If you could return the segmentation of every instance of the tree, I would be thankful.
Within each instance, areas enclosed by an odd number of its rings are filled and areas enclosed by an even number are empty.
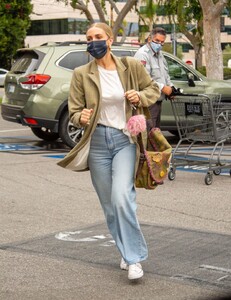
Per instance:
[[[144,43],[145,42],[146,34],[151,32],[153,28],[154,22],[154,18],[156,15],[156,13],[158,5],[153,2],[153,0],[141,0],[141,5],[138,10],[136,7],[136,11],[139,17],[139,41],[140,43]]]
[[[120,12],[115,3],[118,1],[106,0],[92,0],[92,2],[97,12],[99,19],[100,22],[109,23],[110,19],[108,16],[109,15],[106,8],[106,3],[107,1],[110,5],[111,10],[111,14],[113,10],[116,12],[117,16],[113,24],[110,24],[112,28],[115,41],[117,40],[118,33],[122,28],[123,34],[123,41],[125,38],[125,30],[123,25],[123,21],[126,16],[131,9],[136,5],[138,0],[131,0],[127,1],[121,10]],[[91,0],[55,0],[59,2],[61,1],[65,2],[66,5],[70,4],[73,8],[79,10],[83,13],[84,13],[86,17],[90,24],[94,23],[95,21],[93,17],[92,13],[89,9],[88,5],[90,1]]]
[[[198,60],[197,54],[201,53],[201,47],[204,46],[205,51],[206,69],[207,78],[218,79],[223,79],[223,66],[220,33],[221,23],[220,23],[222,11],[226,8],[230,8],[231,2],[230,0],[191,0],[190,2],[187,0],[180,0],[178,1],[174,0],[170,1],[166,0],[159,0],[159,3],[165,4],[167,8],[171,8],[168,12],[174,13],[177,17],[177,21],[180,29],[190,41],[194,48],[197,60]],[[193,36],[183,29],[187,28],[187,24],[191,23],[196,25],[194,30],[192,30]],[[201,61],[201,54],[199,56],[199,62]],[[197,66],[200,67],[201,63],[198,63]]]
[[[208,78],[219,79],[223,79],[223,61],[221,45],[220,32],[220,26],[221,14],[224,8],[230,4],[228,0],[199,0],[203,13],[204,40],[205,50],[206,69],[206,73]]]
[[[158,3],[164,5],[164,9],[165,13],[169,16],[169,22],[175,24],[179,31],[185,35],[192,45],[194,49],[195,53],[195,57],[196,67],[202,67],[202,57],[203,35],[203,16],[200,4],[198,0],[170,0],[172,1],[164,0],[159,0]]]
[[[29,16],[32,11],[32,6],[30,0],[17,0],[12,1],[6,0],[2,0],[0,3],[0,50],[1,48],[0,55],[0,66],[9,69],[11,64],[11,60],[17,49],[24,46],[24,40],[26,36],[26,31],[30,24],[30,20]]]
[[[154,4],[153,0],[143,0],[140,2],[146,6],[144,6],[142,7],[142,11],[140,10],[139,14],[145,24],[147,23],[146,20],[147,18],[148,22],[149,32],[151,32],[153,28],[154,21],[154,17],[156,14],[157,8],[157,4]]]

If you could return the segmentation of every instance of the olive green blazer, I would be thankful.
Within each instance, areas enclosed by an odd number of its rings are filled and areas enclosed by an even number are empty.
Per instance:
[[[58,165],[66,169],[79,152],[89,141],[91,136],[95,129],[100,115],[101,99],[101,91],[99,75],[96,61],[94,60],[89,63],[75,69],[72,78],[70,88],[68,103],[70,121],[77,127],[83,127],[80,123],[80,114],[84,108],[93,109],[93,113],[91,119],[90,124],[85,126],[84,134],[80,141],[62,160],[58,162]],[[119,77],[125,92],[126,91],[133,89],[140,92],[140,103],[137,109],[137,114],[144,113],[145,108],[156,102],[160,95],[160,91],[158,85],[153,81],[143,65],[137,60],[131,57],[124,57],[120,58],[113,55],[112,56],[115,62]],[[126,120],[128,121],[132,114],[132,108],[128,101],[126,103]],[[139,147],[137,147],[137,163],[136,170],[137,170],[139,154],[140,154]],[[136,137],[133,137],[134,142],[137,144]],[[142,139],[146,139],[145,135]]]

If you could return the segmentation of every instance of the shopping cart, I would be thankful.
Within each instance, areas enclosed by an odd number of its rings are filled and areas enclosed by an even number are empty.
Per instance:
[[[205,183],[208,185],[212,184],[213,180],[213,175],[219,175],[222,169],[228,169],[231,176],[231,155],[224,150],[224,144],[231,136],[231,103],[221,102],[221,98],[220,95],[188,95],[184,94],[175,96],[174,100],[171,101],[173,111],[177,126],[180,139],[177,145],[173,151],[168,177],[170,180],[174,180],[176,175],[176,168],[180,166],[191,166],[196,164],[199,165],[204,165],[207,172],[205,179]],[[201,147],[202,142],[203,143],[214,145],[208,149],[203,151]]]

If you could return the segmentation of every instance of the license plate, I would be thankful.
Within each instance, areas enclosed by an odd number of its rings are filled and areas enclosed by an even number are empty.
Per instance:
[[[8,93],[14,93],[15,89],[15,85],[9,84],[8,83],[8,87],[7,91],[8,89]]]
[[[202,104],[200,103],[185,103],[185,114],[186,116],[191,115],[197,115],[202,116],[203,114],[202,108]]]

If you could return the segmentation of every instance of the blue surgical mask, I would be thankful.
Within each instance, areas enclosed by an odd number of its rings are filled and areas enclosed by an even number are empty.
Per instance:
[[[162,45],[154,42],[152,42],[154,41],[150,42],[150,45],[154,52],[157,53],[162,49]]]
[[[99,59],[103,57],[104,57],[107,52],[108,47],[106,43],[106,40],[98,40],[96,41],[92,41],[88,43],[87,44],[87,50],[94,58]]]

